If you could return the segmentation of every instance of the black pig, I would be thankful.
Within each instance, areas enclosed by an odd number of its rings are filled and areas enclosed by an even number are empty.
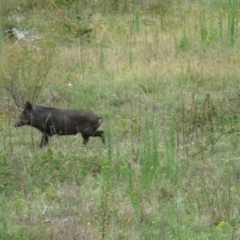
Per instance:
[[[27,101],[24,109],[18,120],[14,124],[15,127],[20,127],[25,125],[29,125],[34,127],[43,133],[43,134],[40,146],[41,147],[45,146],[48,142],[49,137],[55,135],[74,135],[81,132],[83,139],[83,144],[86,144],[88,141],[90,136],[95,137],[100,136],[103,144],[105,143],[104,131],[98,129],[102,122],[98,122],[104,118],[99,117],[92,112],[88,110],[82,109],[74,109],[70,110],[64,109],[65,110],[36,105],[32,104],[28,101]]]

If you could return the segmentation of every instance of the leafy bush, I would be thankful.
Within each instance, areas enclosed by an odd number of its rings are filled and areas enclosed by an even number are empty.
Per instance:
[[[23,40],[22,44],[6,45],[2,52],[0,60],[0,86],[6,90],[12,97],[17,107],[20,107],[26,100],[35,101],[38,97],[44,86],[47,86],[48,82],[47,78],[51,68],[56,49],[53,44],[44,43],[44,41],[28,41]]]

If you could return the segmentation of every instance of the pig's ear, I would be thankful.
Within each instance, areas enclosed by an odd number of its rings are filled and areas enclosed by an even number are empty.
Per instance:
[[[25,110],[30,111],[32,110],[32,105],[28,100],[25,105]]]

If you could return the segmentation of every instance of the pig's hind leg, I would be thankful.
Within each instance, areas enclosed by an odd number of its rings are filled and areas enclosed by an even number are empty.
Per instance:
[[[102,143],[105,144],[105,138],[104,131],[100,130],[98,130],[94,133],[93,137],[97,137],[97,136],[101,137]]]
[[[89,139],[89,135],[82,134],[82,136],[84,140],[83,139],[83,144],[86,145],[88,143]]]

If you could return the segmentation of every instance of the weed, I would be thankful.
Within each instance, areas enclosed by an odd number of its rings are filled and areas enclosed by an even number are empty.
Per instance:
[[[35,43],[31,43],[28,45],[10,45],[5,48],[0,61],[1,69],[1,79],[0,86],[6,90],[7,90],[13,99],[17,107],[21,107],[26,100],[36,101],[40,93],[44,87],[48,85],[47,79],[52,63],[55,50],[54,47],[42,45],[40,41]]]

